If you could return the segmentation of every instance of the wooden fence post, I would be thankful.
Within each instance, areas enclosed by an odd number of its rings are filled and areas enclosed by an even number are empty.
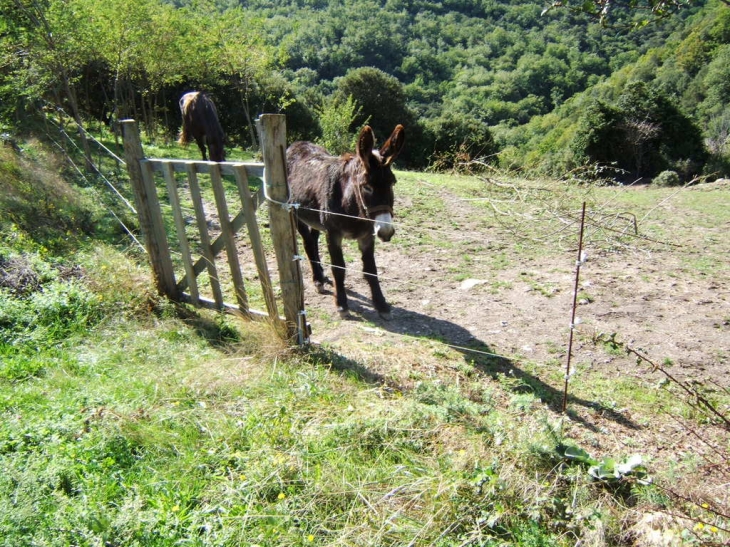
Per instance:
[[[156,190],[153,183],[149,183],[143,175],[140,161],[144,159],[137,123],[133,119],[121,120],[126,165],[134,194],[135,204],[140,222],[140,226],[153,271],[155,282],[159,293],[173,300],[178,300],[179,295],[176,286],[173,266],[169,253],[169,249]]]
[[[264,164],[264,183],[270,211],[270,229],[277,259],[288,336],[297,340],[300,345],[309,339],[308,328],[304,312],[303,284],[296,237],[295,213],[292,208],[285,205],[288,199],[288,184],[286,176],[286,131],[285,116],[277,114],[262,114],[257,121]]]

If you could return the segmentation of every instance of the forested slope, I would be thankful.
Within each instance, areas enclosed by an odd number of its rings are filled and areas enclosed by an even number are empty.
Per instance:
[[[331,149],[347,148],[350,134],[367,121],[382,137],[398,123],[406,124],[409,142],[400,162],[406,167],[449,167],[487,163],[559,176],[585,165],[614,165],[623,177],[651,177],[669,168],[686,177],[723,170],[727,156],[728,112],[727,59],[730,49],[730,9],[718,0],[695,3],[667,18],[636,28],[640,14],[620,11],[610,28],[584,14],[527,1],[497,2],[492,0],[424,1],[240,1],[221,0],[164,2],[160,0],[109,1],[101,5],[90,0],[0,0],[3,10],[2,118],[16,121],[41,99],[61,105],[78,118],[108,120],[131,116],[141,120],[150,138],[175,136],[180,120],[176,102],[181,93],[194,87],[210,92],[219,104],[230,146],[256,146],[253,121],[260,112],[286,112],[290,138],[319,139]]]

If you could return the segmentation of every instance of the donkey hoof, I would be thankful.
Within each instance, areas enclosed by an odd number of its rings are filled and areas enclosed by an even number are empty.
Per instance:
[[[341,319],[347,319],[350,317],[350,313],[349,309],[341,307],[338,307],[337,311]]]
[[[390,321],[392,319],[392,315],[391,311],[380,311],[382,312],[378,312],[380,318],[386,321]]]
[[[316,290],[319,294],[325,294],[326,291],[323,282],[315,282],[315,286]]]

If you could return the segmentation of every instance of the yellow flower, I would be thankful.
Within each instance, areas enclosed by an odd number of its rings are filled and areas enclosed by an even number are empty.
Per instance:
[[[701,506],[702,508],[707,509],[709,508],[709,504],[705,503],[702,503]]]
[[[286,495],[282,492],[278,494],[278,499],[281,500],[285,499],[286,497]]]
[[[714,526],[711,526],[709,530],[713,533],[717,533],[718,532],[718,528]]]
[[[693,529],[696,531],[700,531],[704,529],[704,524],[700,522],[696,523]]]
[[[177,505],[175,505],[171,508],[172,512],[178,512],[180,509],[181,508]]]
[[[314,535],[311,534],[307,536],[307,540],[310,542],[313,542],[315,538],[314,539]]]

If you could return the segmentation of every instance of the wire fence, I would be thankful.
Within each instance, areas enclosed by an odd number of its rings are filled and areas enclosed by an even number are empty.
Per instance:
[[[659,247],[681,248],[682,244],[657,238],[642,232],[645,223],[656,208],[681,192],[682,187],[663,200],[639,219],[636,213],[611,206],[633,185],[617,186],[609,191],[609,195],[599,200],[595,197],[595,191],[588,188],[583,191],[582,199],[589,199],[592,204],[585,212],[584,219],[581,209],[575,208],[574,203],[579,197],[544,200],[549,189],[536,186],[519,188],[513,185],[502,185],[499,198],[490,197],[466,198],[442,195],[440,199],[457,201],[476,206],[480,203],[485,205],[484,212],[491,211],[490,217],[518,240],[526,240],[537,245],[548,245],[562,252],[569,252],[575,248],[582,221],[585,226],[584,245],[595,250],[625,250],[648,252]],[[442,240],[447,239],[466,248],[484,249],[485,234],[416,224],[411,220],[400,221],[394,220],[391,224],[397,229],[407,231],[410,239],[419,240],[425,234]],[[372,275],[359,268],[351,266],[336,266],[324,260],[313,261],[325,268],[345,270],[347,274],[367,276]],[[320,214],[369,221],[374,224],[375,220],[296,205],[297,210],[304,210]],[[390,277],[386,274],[378,273],[380,279],[403,283],[403,279]],[[503,210],[498,207],[497,203],[506,204],[511,208]],[[418,285],[420,281],[414,280],[406,283]],[[479,215],[480,211],[476,209],[469,214]],[[605,186],[601,192],[606,193]]]
[[[447,208],[457,203],[478,208],[474,214],[484,214],[517,239],[540,245],[548,245],[560,251],[570,251],[575,247],[581,222],[581,212],[575,208],[576,198],[558,194],[537,182],[507,182],[492,178],[483,180],[482,196],[468,198],[445,194],[434,187],[434,199],[445,200]],[[46,116],[49,127],[48,137],[64,155],[70,167],[87,185],[105,189],[103,203],[107,212],[140,250],[145,251],[136,234],[136,211],[133,204],[124,160],[87,130],[77,124],[62,110],[56,110],[60,119],[68,120],[66,125],[75,127],[93,148],[92,158],[87,158],[76,140],[80,137],[69,134],[65,126]],[[630,190],[629,186],[618,186],[606,196],[597,199],[594,187],[585,186],[582,198],[590,203],[585,215],[585,228],[584,241],[587,248],[647,250],[640,246],[651,245],[679,247],[678,243],[657,239],[642,232],[643,224],[650,216],[653,210],[648,211],[639,219],[635,213],[613,207],[623,192]],[[448,240],[459,245],[467,252],[480,252],[485,243],[485,233],[417,224],[419,215],[415,212],[406,216],[404,220],[393,220],[392,224],[398,231],[406,233],[409,240],[417,241],[421,239]],[[423,280],[389,276],[387,268],[380,267],[379,279],[417,288]],[[375,221],[329,211],[307,208],[292,204],[295,208],[320,214]],[[343,268],[347,275],[372,276],[361,268],[350,264]],[[320,259],[319,263],[324,269],[342,268]],[[669,200],[683,189],[681,188],[664,200]],[[86,172],[79,164],[87,166]]]
[[[59,150],[74,173],[88,187],[93,188],[100,203],[108,214],[128,236],[134,245],[144,252],[145,248],[136,235],[136,218],[137,212],[132,202],[125,162],[116,154],[83,127],[75,122],[61,108],[54,108],[60,120],[55,122],[45,111],[46,135],[50,142]],[[69,134],[61,120],[79,131],[87,142],[94,147],[90,157],[85,154],[77,141],[78,137]],[[95,192],[103,188],[107,191]]]

